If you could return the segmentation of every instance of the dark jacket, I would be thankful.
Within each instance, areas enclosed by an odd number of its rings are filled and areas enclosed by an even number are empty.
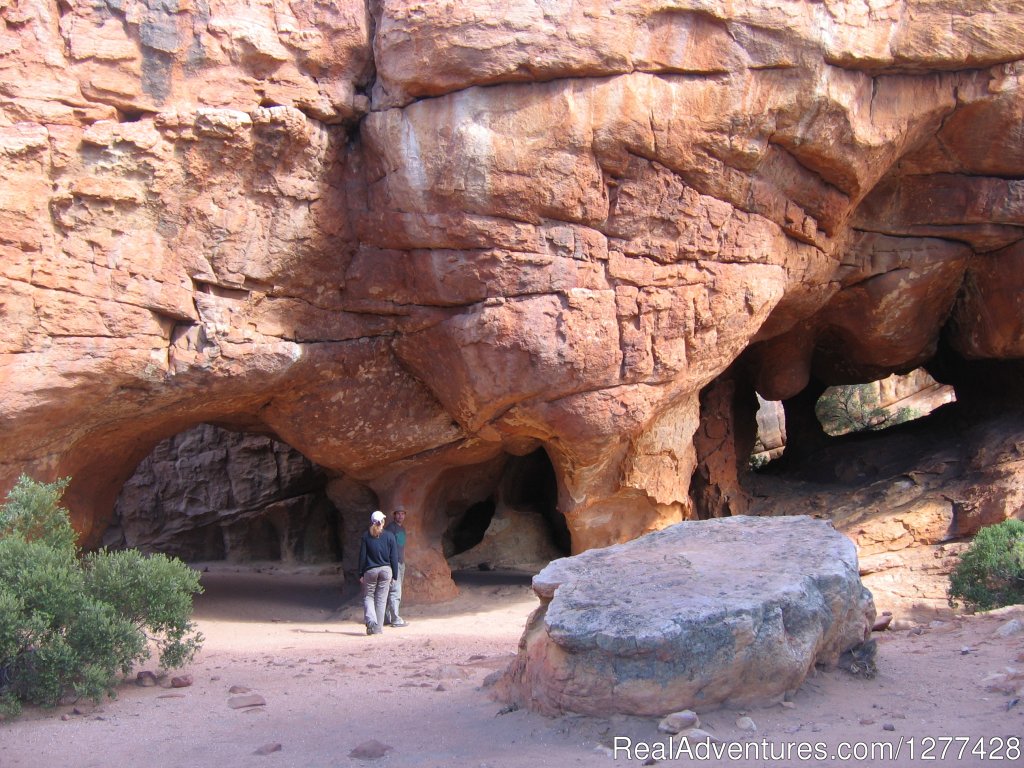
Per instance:
[[[375,538],[367,531],[362,534],[359,557],[359,573],[361,577],[369,569],[386,565],[391,566],[392,578],[396,580],[398,573],[398,546],[394,534],[384,529],[379,537]]]
[[[389,531],[395,535],[398,549],[398,563],[405,563],[405,545],[407,536],[405,526],[399,525],[396,521],[392,521],[385,527],[385,531]]]

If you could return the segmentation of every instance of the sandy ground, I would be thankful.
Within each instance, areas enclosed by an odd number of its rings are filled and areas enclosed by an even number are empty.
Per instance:
[[[1024,670],[1024,632],[1003,638],[995,632],[1014,618],[1024,619],[1024,607],[894,632],[879,633],[878,677],[864,681],[840,671],[818,672],[808,679],[792,703],[744,712],[720,710],[703,715],[703,727],[736,751],[719,760],[657,732],[655,720],[639,718],[544,717],[522,710],[504,713],[483,685],[485,677],[511,661],[527,616],[537,604],[526,577],[499,573],[479,574],[462,583],[462,596],[447,605],[405,608],[410,626],[367,638],[354,597],[340,595],[338,577],[296,573],[251,573],[218,569],[203,575],[207,592],[197,601],[196,618],[207,639],[203,651],[188,669],[195,683],[187,688],[123,686],[115,700],[26,713],[17,721],[0,723],[0,768],[120,767],[185,768],[384,766],[488,767],[641,765],[824,766],[1022,765],[1012,739],[1024,738],[1024,702],[1013,704],[1018,695],[990,689],[1008,670]],[[232,686],[246,687],[266,700],[263,706],[231,709]],[[372,738],[392,748],[380,759],[351,757],[352,750]],[[754,721],[756,732],[742,732],[735,722],[744,713]],[[815,755],[835,758],[846,745],[863,759],[815,759]]]

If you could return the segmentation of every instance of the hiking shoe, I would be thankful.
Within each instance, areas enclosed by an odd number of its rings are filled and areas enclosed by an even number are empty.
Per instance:
[[[374,635],[383,633],[382,627],[378,624],[374,624],[373,626],[372,624],[372,630],[371,634],[375,634]]]
[[[399,617],[397,617],[391,622],[390,626],[395,627],[403,627],[408,626],[408,622],[403,619]]]

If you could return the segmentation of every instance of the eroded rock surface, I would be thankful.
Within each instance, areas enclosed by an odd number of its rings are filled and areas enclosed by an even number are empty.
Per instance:
[[[447,559],[452,569],[475,568],[538,569],[564,554],[554,545],[548,523],[535,511],[506,507],[496,512],[479,544]]]
[[[232,560],[275,559],[312,562],[337,559],[341,553],[339,516],[325,494],[325,473],[294,450],[266,436],[231,432],[204,424],[161,442],[139,466],[124,487],[115,506],[115,526],[105,534],[104,545],[134,547],[146,552],[161,551],[191,560]]]
[[[924,365],[968,399],[984,400],[1022,350],[1019,302],[1024,156],[1018,136],[1024,108],[1024,10],[1007,0],[844,2],[514,0],[148,3],[8,0],[0,15],[0,491],[24,471],[41,479],[73,476],[66,500],[86,546],[99,543],[122,485],[157,443],[205,421],[276,436],[330,473],[340,489],[368,488],[358,505],[411,508],[410,594],[451,595],[442,539],[450,509],[493,496],[483,477],[494,461],[543,449],[551,459],[573,551],[608,545],[699,515],[742,512],[747,500],[738,488],[753,429],[714,416],[754,395],[788,401],[815,386],[871,380]],[[727,376],[730,382],[711,403],[700,392]]]
[[[772,702],[797,689],[816,664],[833,665],[844,652],[866,641],[876,616],[871,596],[859,580],[855,545],[825,522],[806,517],[764,518],[739,516],[714,520],[682,523],[622,544],[555,561],[534,578],[534,589],[543,603],[529,620],[518,654],[501,686],[505,697],[548,714],[563,713],[660,715],[682,709],[704,711],[724,705],[740,706]]]

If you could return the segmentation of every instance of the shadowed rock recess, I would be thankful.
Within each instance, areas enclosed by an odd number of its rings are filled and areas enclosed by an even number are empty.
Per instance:
[[[445,551],[452,521],[509,496],[501,474],[522,457],[546,455],[555,481],[542,518],[565,526],[572,553],[622,542],[684,520],[746,513],[753,499],[746,464],[756,438],[756,394],[785,405],[789,467],[817,454],[823,439],[813,424],[813,402],[828,385],[872,381],[921,367],[956,391],[959,425],[1020,404],[1024,329],[1024,141],[1024,8],[1010,0],[763,1],[687,0],[508,0],[152,3],[9,0],[0,8],[0,493],[24,472],[43,480],[73,476],[66,500],[86,547],[101,543],[123,486],[158,445],[203,423],[284,443],[323,474],[333,510],[308,516],[338,542],[315,544],[306,530],[275,534],[282,552],[345,553],[369,509],[402,504],[410,513],[408,598],[439,601],[456,593]],[[1015,497],[991,498],[986,519],[1022,514]],[[950,529],[970,537],[977,515]]]
[[[524,633],[518,655],[497,688],[508,699],[548,714],[562,713],[660,715],[682,709],[709,710],[723,705],[744,706],[769,704],[796,690],[815,665],[834,665],[842,654],[866,641],[877,614],[869,592],[860,584],[855,545],[825,522],[805,517],[762,518],[738,516],[725,519],[679,524],[626,543],[554,561],[533,579],[533,589],[541,600]]]

